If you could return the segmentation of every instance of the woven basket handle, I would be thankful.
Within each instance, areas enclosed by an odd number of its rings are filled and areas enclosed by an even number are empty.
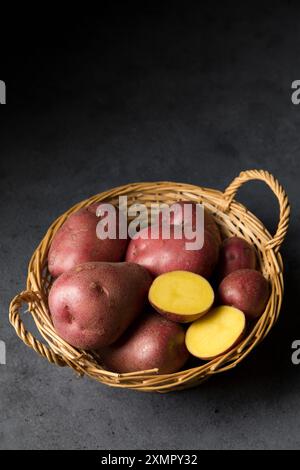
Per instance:
[[[266,183],[277,197],[279,204],[280,211],[279,218],[279,223],[274,237],[266,244],[265,249],[274,249],[277,253],[286,235],[289,223],[290,207],[287,195],[283,188],[275,177],[267,171],[261,170],[249,170],[241,172],[239,176],[234,179],[224,192],[224,195],[226,203],[226,209],[229,209],[234,199],[238,189],[245,183],[251,180],[260,180]]]
[[[9,312],[9,318],[10,322],[14,327],[17,334],[24,343],[29,347],[35,350],[39,354],[50,362],[60,366],[66,365],[62,358],[56,354],[48,347],[37,339],[29,332],[26,329],[23,323],[21,318],[20,313],[21,306],[25,303],[36,302],[41,300],[38,294],[32,291],[24,291],[14,297],[10,304]]]

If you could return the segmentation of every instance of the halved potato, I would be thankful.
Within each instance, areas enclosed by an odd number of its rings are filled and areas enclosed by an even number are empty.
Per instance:
[[[246,322],[244,313],[236,308],[229,306],[220,306],[213,309],[203,317],[199,319],[190,325],[186,333],[186,345],[189,352],[193,355],[204,360],[210,360],[230,350],[241,338],[245,330]]]
[[[153,307],[160,313],[169,319],[177,322],[184,323],[193,321],[199,318],[207,312],[211,307],[214,301],[214,292],[209,282],[203,277],[194,273],[186,271],[172,271],[158,276],[153,282],[149,291],[149,300]]]

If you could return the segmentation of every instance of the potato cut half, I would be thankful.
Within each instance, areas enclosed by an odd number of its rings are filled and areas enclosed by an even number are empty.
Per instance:
[[[207,280],[201,276],[187,271],[172,271],[161,275],[156,278],[152,284],[149,291],[149,300],[151,304],[157,311],[171,320],[183,323],[194,321],[206,313],[211,307],[214,301],[214,292],[211,286]]]
[[[246,322],[244,313],[242,311],[230,306],[220,306],[213,309],[204,316],[190,325],[186,333],[186,345],[189,352],[193,355],[204,360],[210,360],[226,352],[236,345],[241,338],[245,330]]]

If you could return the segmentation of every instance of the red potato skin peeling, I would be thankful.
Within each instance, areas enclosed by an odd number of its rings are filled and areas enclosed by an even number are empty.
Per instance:
[[[100,360],[108,370],[120,373],[133,372],[158,368],[160,374],[166,374],[175,372],[182,368],[189,356],[188,352],[185,345],[185,332],[182,326],[172,322],[155,313],[144,313],[115,344],[98,351]]]
[[[133,263],[112,263],[99,262],[95,263],[87,263],[79,265],[65,273],[55,280],[49,294],[49,307],[55,329],[60,336],[73,346],[84,349],[96,349],[110,344],[118,339],[142,310],[152,281],[151,277],[145,269]]]
[[[96,211],[100,204],[96,203],[84,208],[83,208],[70,215],[62,226],[57,232],[51,244],[48,257],[48,268],[50,273],[53,277],[57,277],[66,271],[81,263],[98,261],[117,262],[122,260],[125,255],[128,239],[108,239],[102,240],[97,237],[96,232],[96,228],[100,218],[96,216]],[[118,224],[118,215],[116,218]]]
[[[218,290],[220,302],[226,305],[231,305],[244,312],[248,320],[253,320],[259,317],[263,312],[266,306],[269,296],[269,284],[260,272],[250,269],[242,269],[233,272],[226,277],[221,283]]]

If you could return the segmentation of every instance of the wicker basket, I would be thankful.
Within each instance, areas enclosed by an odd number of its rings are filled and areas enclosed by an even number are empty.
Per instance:
[[[164,392],[182,389],[197,385],[212,375],[223,372],[236,366],[269,332],[279,315],[283,294],[283,265],[279,249],[287,232],[290,209],[287,195],[276,179],[266,171],[253,170],[243,172],[228,186],[224,193],[214,190],[191,185],[168,182],[128,184],[96,195],[74,206],[53,223],[31,258],[28,269],[27,290],[22,292],[13,299],[10,305],[9,318],[17,333],[24,343],[52,363],[61,366],[67,365],[81,375],[86,375],[113,387],[128,388],[144,391],[153,391]],[[69,214],[91,203],[105,200],[114,203],[119,195],[127,195],[129,205],[134,201],[139,201],[147,205],[154,202],[172,203],[180,200],[202,202],[215,218],[223,235],[240,235],[256,246],[260,267],[264,275],[270,280],[271,294],[264,313],[240,343],[227,353],[209,362],[203,363],[198,366],[172,374],[158,375],[156,370],[119,374],[104,370],[93,355],[73,347],[59,337],[53,327],[47,304],[47,297],[51,279],[47,269],[47,256],[49,247],[56,232],[62,225]],[[234,198],[239,187],[249,180],[260,180],[265,182],[278,198],[280,210],[280,219],[276,234],[272,237],[260,221]],[[19,313],[23,303],[28,303],[28,310],[32,315],[39,331],[47,344],[40,342],[25,328]]]

